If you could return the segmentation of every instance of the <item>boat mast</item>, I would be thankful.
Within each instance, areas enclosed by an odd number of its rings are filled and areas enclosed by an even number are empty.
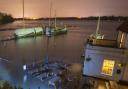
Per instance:
[[[50,0],[50,10],[49,21],[49,28],[51,25],[51,19],[52,7],[52,0]]]
[[[55,29],[56,27],[56,8],[55,10]]]
[[[25,24],[24,13],[24,0],[22,0],[22,12],[23,24],[24,29],[25,28]]]
[[[100,23],[100,17],[99,15],[98,20],[96,31],[95,37],[96,39],[99,33]]]

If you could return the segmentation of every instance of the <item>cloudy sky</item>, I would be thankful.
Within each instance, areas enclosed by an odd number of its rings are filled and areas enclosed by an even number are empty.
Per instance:
[[[119,16],[128,16],[128,0],[52,0],[53,4],[52,11],[52,16],[54,16],[55,10],[58,17],[80,17],[95,16],[99,16],[97,15],[104,16],[112,15]],[[24,0],[25,2],[25,17],[37,17],[35,18],[42,17],[49,17],[50,9],[50,0]],[[0,0],[0,12],[4,12],[10,14],[15,17],[22,17],[22,0]]]

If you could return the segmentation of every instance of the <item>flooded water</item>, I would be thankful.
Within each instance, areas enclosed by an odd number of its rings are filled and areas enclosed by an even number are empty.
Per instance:
[[[39,36],[35,38],[28,38],[3,42],[0,43],[0,81],[4,80],[8,80],[11,84],[16,85],[20,85],[24,87],[26,89],[35,89],[40,86],[41,88],[42,89],[51,89],[45,83],[40,81],[40,80],[33,78],[30,77],[32,76],[28,76],[22,69],[23,64],[27,64],[38,61],[43,60],[45,59],[46,54],[50,55],[49,56],[49,60],[57,61],[61,61],[67,63],[81,63],[84,61],[81,57],[83,53],[83,48],[87,38],[90,34],[95,32],[96,26],[96,21],[62,21],[57,23],[64,23],[69,26],[69,30],[67,34],[53,37],[49,38],[49,42],[47,43],[47,38],[48,37],[43,36]],[[119,25],[121,23],[117,22],[103,21],[102,20],[100,30],[102,34],[105,34],[105,38],[108,39],[116,39],[117,34],[116,29]],[[25,23],[29,26],[41,26],[47,24],[47,21],[29,21]],[[0,26],[0,28],[9,28],[22,27],[21,23],[23,22],[19,21],[13,23],[2,26]],[[13,34],[15,30],[9,30],[5,31],[0,31],[0,38],[11,35]],[[48,52],[49,53],[46,53],[47,44],[50,46],[48,48]]]

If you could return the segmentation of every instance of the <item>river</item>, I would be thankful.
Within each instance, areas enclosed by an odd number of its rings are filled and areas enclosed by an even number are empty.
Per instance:
[[[45,57],[47,53],[48,55],[49,55],[49,60],[56,61],[61,61],[65,63],[83,63],[84,60],[81,57],[83,53],[83,48],[87,38],[90,34],[95,32],[97,21],[82,21],[78,20],[74,21],[70,20],[64,20],[56,22],[59,24],[65,24],[67,25],[69,30],[67,34],[53,37],[49,38],[49,43],[47,41],[47,37],[43,36],[39,36],[35,38],[27,38],[16,40],[14,40],[3,42],[0,43],[0,81],[5,80],[9,81],[12,85],[21,86],[25,88],[26,89],[37,89],[40,85],[41,89],[52,89],[46,85],[48,84],[43,83],[39,80],[26,75],[26,73],[22,70],[22,66],[25,64],[27,64],[38,61],[43,60],[44,60]],[[120,23],[121,22],[109,21],[101,21],[100,32],[105,35],[105,38],[108,39],[116,39],[117,33],[117,31],[116,30]],[[0,30],[0,38],[8,36],[13,34],[15,30],[9,30],[9,28],[22,27],[23,26],[22,21],[18,21],[5,25],[0,26],[1,29],[6,28],[8,28],[6,31]],[[26,26],[31,26],[29,27],[36,26],[40,26],[44,25],[48,23],[48,21],[44,21],[42,20],[40,21],[26,21]],[[46,51],[47,44],[50,44],[49,45],[48,50],[48,54]]]

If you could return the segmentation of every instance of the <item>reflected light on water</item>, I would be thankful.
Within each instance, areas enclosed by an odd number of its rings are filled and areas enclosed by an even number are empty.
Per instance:
[[[24,83],[26,83],[27,79],[27,75],[24,75],[23,80]]]
[[[3,65],[0,63],[0,82],[1,80],[7,80],[10,81],[10,75],[8,71],[5,67],[3,67]],[[1,61],[0,61],[1,62]]]
[[[105,89],[107,88],[103,85],[99,85],[97,89]]]

